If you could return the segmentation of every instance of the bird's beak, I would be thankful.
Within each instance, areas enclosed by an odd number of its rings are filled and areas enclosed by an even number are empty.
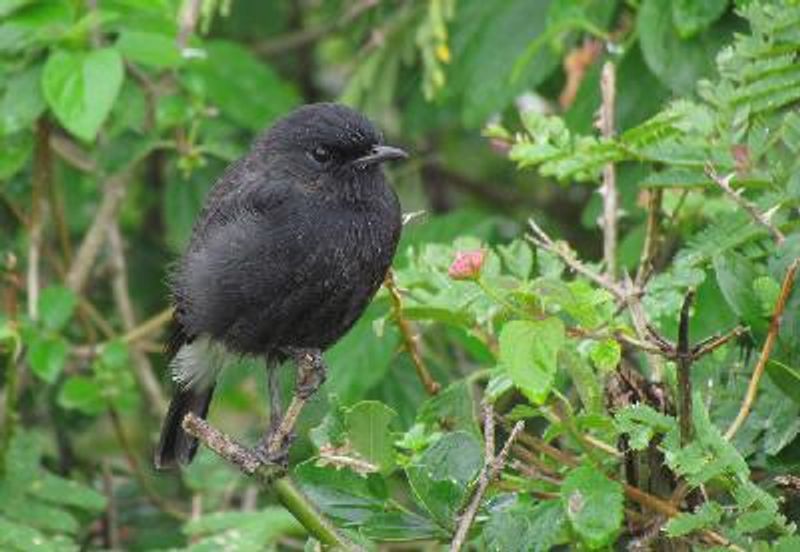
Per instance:
[[[393,160],[405,159],[409,157],[408,153],[401,149],[396,147],[383,145],[377,145],[372,148],[368,154],[358,158],[354,162],[354,164],[360,167],[365,167],[371,165]]]

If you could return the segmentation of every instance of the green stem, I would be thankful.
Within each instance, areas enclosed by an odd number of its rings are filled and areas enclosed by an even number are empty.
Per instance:
[[[324,545],[333,546],[337,549],[346,550],[360,550],[361,548],[348,540],[336,530],[332,524],[324,517],[288,476],[272,482],[272,485],[280,502],[303,526],[310,534]]]
[[[20,365],[17,361],[17,350],[15,349],[9,354],[6,369],[5,392],[5,408],[3,420],[2,433],[0,436],[0,479],[5,475],[6,461],[7,456],[19,417],[17,410],[17,401],[19,377],[18,369]]]

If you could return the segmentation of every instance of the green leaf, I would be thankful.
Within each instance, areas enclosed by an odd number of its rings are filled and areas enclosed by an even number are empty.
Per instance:
[[[695,531],[708,528],[718,524],[722,517],[723,511],[722,507],[716,502],[706,502],[698,508],[697,512],[691,513],[682,513],[672,519],[666,524],[665,529],[667,535],[674,538],[687,535]]]
[[[88,142],[93,141],[109,113],[120,90],[124,77],[123,62],[118,52],[112,48],[104,48],[85,52],[78,51],[70,52],[60,50],[51,53],[46,62],[42,76],[42,87],[46,101],[55,114],[61,124],[73,134]]]
[[[381,472],[388,473],[392,471],[395,465],[395,452],[393,446],[393,435],[389,427],[397,415],[395,411],[380,402],[374,401],[362,401],[346,411],[345,418],[348,439],[354,450],[370,463],[378,467]]]
[[[59,405],[64,408],[70,410],[78,410],[88,415],[96,415],[104,411],[107,407],[107,403],[103,396],[102,392],[94,378],[90,378],[83,376],[71,376],[64,384],[59,392],[58,401]]]
[[[646,62],[652,71],[660,80],[677,93],[687,94],[692,92],[698,79],[711,74],[714,68],[715,53],[730,39],[729,26],[719,24],[690,39],[682,39],[673,24],[673,12],[660,0],[643,0],[639,9],[637,26],[641,48]]]
[[[614,540],[622,524],[624,499],[622,487],[618,482],[609,479],[595,468],[589,465],[573,469],[565,479],[561,489],[562,503],[572,527],[584,543],[591,549],[597,549],[610,545]]]
[[[115,47],[126,59],[159,69],[181,65],[182,59],[174,36],[160,33],[142,31],[130,29],[124,29],[116,42]]]
[[[29,494],[52,504],[71,506],[89,511],[102,511],[106,506],[106,500],[105,496],[90,488],[74,480],[69,480],[42,470],[41,476],[30,481]]]
[[[614,371],[619,363],[621,358],[621,348],[618,342],[614,339],[606,339],[601,341],[594,343],[590,352],[590,357],[592,361],[599,370],[606,373]]]
[[[468,495],[468,487],[477,476],[483,464],[483,453],[481,445],[473,435],[460,431],[446,434],[409,465],[406,470],[409,482],[419,503],[427,510],[440,525],[449,529],[453,528],[456,516]]]
[[[547,500],[535,504],[528,495],[504,495],[495,500],[489,510],[489,518],[485,526],[483,535],[489,550],[507,552],[546,552],[567,541],[565,512],[559,500]]]
[[[728,0],[705,0],[701,1],[693,0],[674,0],[672,3],[672,12],[674,24],[681,38],[689,38],[708,27],[724,14],[728,5]]]
[[[757,277],[756,269],[750,261],[741,255],[733,251],[728,251],[723,254],[715,255],[713,261],[717,281],[724,297],[734,312],[744,321],[756,330],[763,328],[766,324],[762,316],[762,310],[761,301],[754,291],[753,284]]]
[[[360,531],[366,538],[389,542],[399,542],[421,540],[445,540],[450,534],[430,520],[422,516],[409,512],[398,512],[377,513],[368,518],[364,524],[359,527]]]
[[[39,309],[42,322],[48,328],[54,331],[62,329],[72,316],[77,304],[77,297],[71,290],[63,286],[50,286],[42,291],[39,301]]]
[[[36,64],[12,76],[8,80],[0,105],[0,134],[11,134],[18,131],[31,128],[34,122],[45,109],[45,104],[40,85],[42,69],[41,64]]]
[[[227,116],[236,124],[254,131],[259,131],[297,105],[300,100],[299,96],[293,85],[281,79],[272,68],[255,57],[249,50],[238,44],[217,39],[206,44],[207,59],[197,60],[194,66],[190,68],[187,84],[199,95],[208,97]]]
[[[559,318],[552,317],[538,321],[525,321],[519,320],[506,323],[499,336],[500,363],[507,372],[514,383],[533,404],[542,404],[547,398],[552,387],[557,369],[557,355],[564,343],[565,337],[564,325]]]
[[[280,507],[268,507],[255,512],[245,512],[233,511],[209,513],[197,519],[191,520],[184,526],[184,532],[191,537],[209,536],[194,543],[188,550],[215,550],[226,549],[257,552],[264,549],[282,536],[301,530],[301,525],[288,511]]]
[[[67,342],[59,336],[53,335],[46,335],[36,332],[32,332],[27,340],[28,350],[28,358],[32,371],[43,380],[49,383],[53,383],[61,372],[68,355],[69,348]]]
[[[464,430],[478,436],[480,432],[474,414],[474,399],[471,385],[464,380],[460,380],[440,391],[437,395],[426,400],[418,409],[417,421],[435,429],[446,429],[452,431]]]

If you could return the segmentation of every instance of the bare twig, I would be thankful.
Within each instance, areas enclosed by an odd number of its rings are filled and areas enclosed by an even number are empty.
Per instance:
[[[392,305],[392,316],[400,332],[403,342],[404,347],[410,356],[415,367],[417,374],[423,385],[426,391],[430,395],[434,395],[438,393],[441,386],[431,375],[420,354],[418,343],[418,336],[414,335],[411,325],[403,315],[403,310],[402,297],[394,279],[394,272],[390,268],[385,278],[384,285],[389,293]]]
[[[37,125],[35,154],[32,181],[32,191],[30,225],[30,233],[28,250],[27,277],[27,296],[28,316],[33,320],[38,319],[38,303],[40,284],[40,259],[42,243],[44,220],[43,212],[45,203],[46,192],[50,184],[52,172],[52,158],[49,143],[50,126],[46,119],[40,118]]]
[[[692,353],[689,348],[689,323],[691,306],[695,295],[694,290],[690,290],[685,296],[679,319],[678,341],[676,353],[678,388],[679,393],[678,404],[681,444],[685,447],[691,439],[692,433],[692,400],[691,377],[691,368],[693,361]]]
[[[616,259],[617,241],[618,195],[616,185],[616,172],[614,162],[608,162],[603,169],[603,184],[601,190],[603,201],[603,220],[604,254],[607,275],[612,282],[616,279]],[[601,86],[602,101],[598,123],[603,138],[610,141],[614,135],[616,80],[615,65],[611,62],[607,62],[603,65],[600,82]]]
[[[199,19],[202,0],[184,0],[182,4],[179,16],[179,29],[176,41],[179,50],[182,51],[186,48],[189,36],[193,33]]]
[[[95,218],[83,239],[66,277],[66,283],[75,293],[80,293],[87,281],[96,257],[108,234],[110,226],[115,220],[125,194],[128,183],[132,176],[134,166],[128,166],[108,179],[104,187],[102,199]]]
[[[485,448],[484,466],[480,473],[475,491],[469,504],[460,518],[455,535],[451,543],[450,552],[457,552],[461,550],[467,539],[468,533],[473,523],[481,502],[491,482],[500,474],[506,463],[512,445],[524,428],[524,421],[518,421],[512,430],[500,453],[495,456],[494,430],[495,426],[493,407],[488,402],[483,405]]]
[[[115,497],[113,476],[109,461],[105,459],[101,462],[103,490],[107,500],[105,519],[105,547],[112,550],[118,550],[120,545],[119,538],[119,534],[118,511]]]
[[[647,191],[648,196],[647,203],[647,216],[645,240],[643,246],[639,265],[634,282],[636,287],[640,288],[644,287],[648,274],[652,273],[654,260],[658,249],[659,233],[662,199],[663,201],[663,190],[659,188],[655,188]]]
[[[696,361],[724,345],[730,341],[739,337],[747,332],[749,328],[739,325],[723,335],[715,335],[702,341],[693,347],[691,352],[693,360]]]
[[[122,336],[121,340],[126,343],[133,343],[142,339],[158,331],[170,321],[172,317],[174,309],[172,307],[168,307],[157,314],[128,331]]]
[[[742,196],[743,189],[737,191],[732,188],[730,184],[736,173],[732,173],[724,177],[719,176],[712,164],[708,163],[705,168],[706,175],[720,188],[740,207],[745,210],[756,223],[768,230],[775,240],[778,245],[782,244],[785,239],[784,235],[770,220],[771,211],[769,214],[760,212],[757,206]]]
[[[616,299],[623,302],[627,299],[628,293],[624,288],[592,270],[582,263],[568,247],[560,246],[549,237],[538,225],[531,217],[529,224],[534,234],[526,236],[533,244],[560,257],[565,264],[577,273],[580,274],[601,287],[612,293]]]
[[[725,439],[731,440],[746,420],[755,401],[759,384],[776,341],[779,333],[783,313],[793,288],[797,271],[800,264],[800,257],[791,263],[783,280],[780,293],[776,303],[767,335],[759,357],[750,380],[746,394],[737,416],[725,433]]]
[[[211,450],[246,474],[257,478],[263,488],[272,486],[281,502],[293,516],[305,527],[308,532],[324,544],[340,547],[345,550],[359,550],[359,547],[345,539],[316,508],[300,490],[296,488],[289,478],[285,477],[275,480],[275,475],[283,470],[279,466],[263,464],[252,450],[238,443],[200,418],[189,412],[184,419],[182,425],[185,431],[199,440]]]
[[[111,281],[113,296],[124,325],[125,331],[131,331],[137,326],[127,278],[127,269],[122,239],[118,225],[115,220],[109,227],[109,246],[112,275]],[[166,412],[167,403],[161,387],[153,373],[153,369],[147,356],[135,343],[131,348],[134,373],[150,405],[158,413],[162,414]]]

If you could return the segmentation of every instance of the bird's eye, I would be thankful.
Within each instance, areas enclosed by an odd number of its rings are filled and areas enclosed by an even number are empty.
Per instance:
[[[310,156],[318,163],[323,164],[327,162],[331,159],[331,154],[330,150],[323,146],[318,146],[310,151]]]

